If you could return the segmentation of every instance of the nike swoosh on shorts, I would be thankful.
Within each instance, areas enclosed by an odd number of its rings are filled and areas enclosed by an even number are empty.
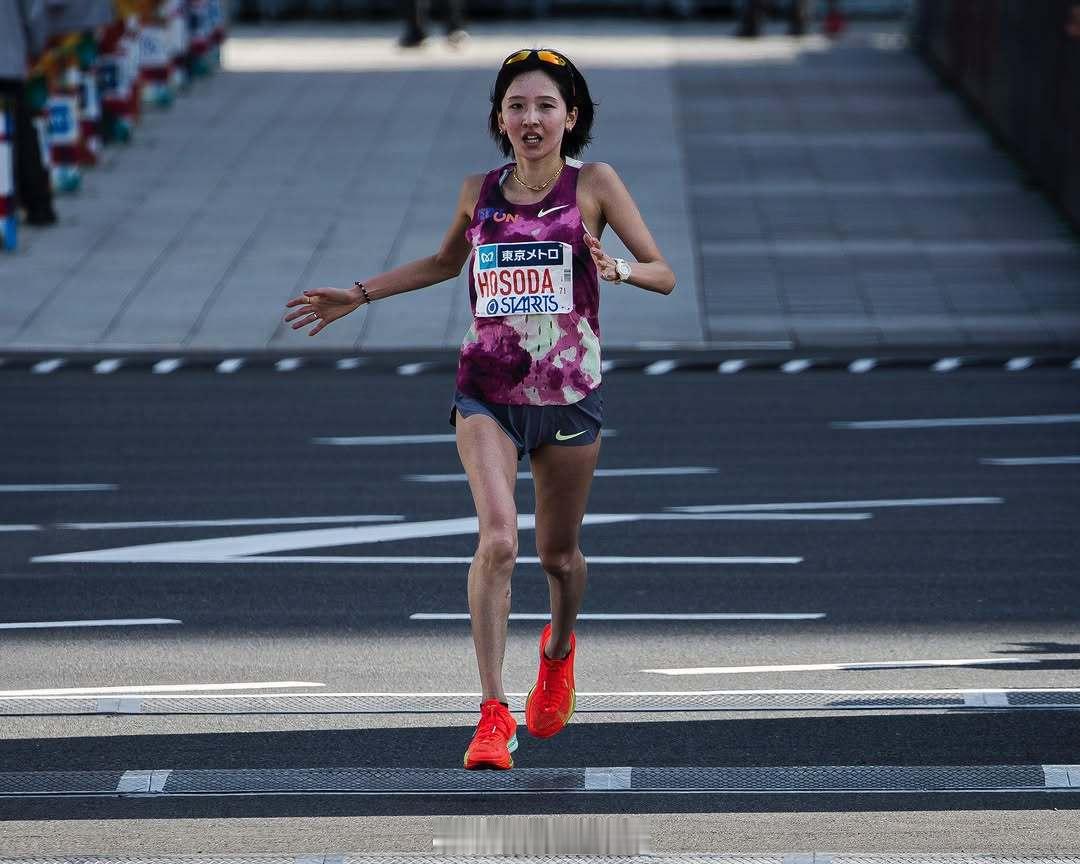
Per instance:
[[[555,437],[557,441],[564,441],[572,439],[586,433],[589,430],[582,430],[578,432],[571,435],[565,435],[559,430],[558,430]]]
[[[571,205],[565,204],[554,207],[542,210],[538,212],[538,218],[539,218]]]

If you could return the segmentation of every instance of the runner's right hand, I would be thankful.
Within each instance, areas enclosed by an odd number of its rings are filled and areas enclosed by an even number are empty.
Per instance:
[[[284,320],[288,322],[298,319],[291,327],[295,330],[310,324],[316,325],[309,333],[309,337],[317,334],[329,324],[353,311],[361,305],[349,290],[326,287],[304,291],[302,295],[293,298],[286,303],[287,307],[301,307],[287,315]]]

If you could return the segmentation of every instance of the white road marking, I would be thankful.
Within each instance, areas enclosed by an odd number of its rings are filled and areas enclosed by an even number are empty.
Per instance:
[[[972,697],[969,704],[988,704],[1001,701],[995,698],[1001,694],[1053,693],[1080,694],[1080,688],[1064,687],[1041,687],[1037,688],[909,689],[800,689],[790,688],[679,690],[576,691],[578,697],[660,697],[761,696],[814,695],[844,697],[901,695],[906,696],[947,696]],[[481,695],[478,691],[374,691],[330,692],[320,691],[312,694],[282,693],[257,693],[185,694],[183,698],[191,700],[266,700],[307,695],[317,696],[321,699],[342,698],[396,698],[477,697]],[[25,694],[38,691],[11,691],[21,695],[0,695],[13,700],[31,700],[39,697]],[[80,700],[82,695],[49,691],[49,695],[57,699]],[[141,697],[146,701],[177,699],[173,693],[162,695],[146,694]],[[507,697],[525,699],[527,691],[508,692]]]
[[[875,368],[877,364],[877,360],[873,358],[861,358],[854,361],[850,364],[848,368],[850,372],[860,374],[868,372]]]
[[[37,689],[0,691],[0,697],[11,698],[47,696],[72,696],[116,694],[171,693],[186,693],[190,691],[247,690],[279,688],[326,687],[320,682],[284,681],[282,682],[249,682],[218,684],[131,685],[127,686]]]
[[[115,358],[100,360],[93,368],[94,374],[111,374],[120,368],[124,364],[124,359]]]
[[[718,372],[722,374],[734,374],[742,370],[746,367],[746,361],[741,359],[730,359],[722,362],[718,368]]]
[[[784,373],[791,374],[797,374],[811,367],[812,361],[805,359],[793,359],[782,364],[781,369]]]
[[[40,622],[28,622],[0,623],[0,629],[38,629],[76,627],[124,626],[138,626],[156,624],[179,624],[183,622],[177,619],[148,618],[146,619],[117,619],[79,620]]]
[[[1026,658],[1004,657],[1000,658],[932,660],[886,661],[782,665],[708,667],[662,669],[642,669],[641,672],[674,676],[712,674],[729,674],[783,672],[875,670],[917,668],[938,668],[986,665],[1040,663],[1040,659]]]
[[[672,511],[684,513],[706,513],[752,511],[819,510],[923,506],[946,506],[988,504],[1001,504],[1005,499],[998,497],[968,497],[964,498],[929,498],[864,500],[787,503],[709,505],[688,506],[667,508]]]
[[[456,443],[455,433],[440,433],[438,434],[390,435],[331,437],[319,437],[311,439],[313,444],[340,446],[384,446],[439,443]],[[601,434],[604,438],[615,437],[618,433],[613,429],[602,429]]]
[[[724,513],[681,513],[649,514],[643,517],[643,521],[677,521],[689,519],[694,520],[739,521],[859,521],[873,519],[873,513],[811,513],[789,512],[760,512],[749,510]]]
[[[283,372],[294,371],[298,369],[302,366],[303,362],[302,358],[284,358],[276,361],[275,366],[276,371]]]
[[[116,491],[119,486],[115,484],[0,484],[0,493],[70,492],[109,491]]]
[[[596,469],[594,477],[673,476],[715,474],[719,470],[715,468],[688,466],[684,467],[622,469]],[[452,473],[448,474],[417,474],[403,475],[401,479],[413,482],[434,483],[457,482],[466,482],[468,476],[464,473]],[[526,480],[532,478],[532,473],[527,471],[517,473],[517,479]]]
[[[414,444],[445,443],[456,443],[456,437],[454,433],[446,433],[444,434],[389,435],[381,436],[324,437],[312,438],[312,444],[342,446],[380,446]]]
[[[1006,365],[1006,369],[1009,371],[1022,371],[1032,366],[1034,362],[1033,357],[1017,357],[1009,360]]]
[[[223,374],[231,374],[236,372],[243,366],[245,362],[243,358],[228,358],[220,362],[216,368],[216,372]]]
[[[660,375],[667,374],[676,369],[678,364],[676,360],[668,359],[652,362],[644,368],[644,374],[649,375]]]
[[[358,368],[364,364],[365,362],[364,358],[355,358],[344,358],[337,360],[335,365],[338,370],[350,370]]]
[[[578,613],[577,620],[618,621],[721,621],[744,620],[818,620],[826,618],[826,613]],[[409,620],[470,620],[470,613],[412,613]],[[510,613],[509,618],[513,620],[545,621],[550,619],[550,613]]]
[[[6,525],[0,525],[0,532],[8,532],[35,531],[42,530],[41,526],[28,524],[10,524]]]
[[[303,562],[323,559],[292,557],[272,559],[263,556],[269,553],[326,547],[357,545],[387,541],[477,534],[477,517],[473,517],[359,527],[317,529],[145,544],[42,556],[31,559],[35,563],[77,562],[100,563],[238,563]],[[796,563],[803,559],[653,558],[608,557],[607,563],[714,563],[739,561],[745,563]],[[641,521],[655,516],[668,518],[670,514],[586,514],[585,525],[616,524]],[[535,517],[531,514],[519,514],[518,530],[535,530]],[[328,563],[375,563],[367,559],[336,558],[331,556],[324,559]],[[387,563],[421,560],[387,555]],[[605,559],[598,557],[591,560],[599,562]]]
[[[1032,425],[1080,422],[1080,414],[1050,414],[1041,415],[953,418],[937,418],[842,422],[834,422],[830,425],[835,428],[864,429],[919,428],[968,427],[1004,425]]]
[[[616,361],[610,360],[603,360],[601,366],[601,372],[604,373],[611,371],[617,367]]]
[[[153,374],[170,374],[182,366],[184,361],[180,358],[165,358],[155,363],[152,368]]]
[[[31,369],[32,374],[49,374],[59,369],[65,365],[66,361],[62,358],[54,358],[48,360],[37,362]]]
[[[1080,357],[1077,357],[1071,362],[1070,367],[1073,370],[1080,370]]]
[[[403,521],[403,515],[364,515],[347,516],[299,517],[201,520],[79,523],[61,523],[58,528],[80,530],[98,530],[144,528],[174,528],[235,526],[311,524],[373,522],[377,523]]]
[[[1064,464],[1080,464],[1080,455],[1071,455],[1069,456],[1043,457],[991,458],[985,458],[978,460],[983,464],[1010,466],[1059,465]]]
[[[954,357],[947,357],[939,360],[932,365],[931,369],[935,372],[946,372],[953,371],[962,365],[962,358]]]
[[[200,563],[233,564],[266,564],[270,563],[405,565],[468,565],[473,561],[471,556],[260,556],[249,557],[240,556],[215,558],[203,557],[194,560]],[[690,565],[704,565],[797,564],[803,561],[802,557],[758,557],[664,556],[606,556],[596,555],[587,557],[589,565],[611,564]],[[517,558],[517,564],[540,564],[540,558],[524,556]]]

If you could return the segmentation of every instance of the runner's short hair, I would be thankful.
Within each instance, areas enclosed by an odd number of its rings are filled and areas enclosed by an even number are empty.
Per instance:
[[[596,104],[591,99],[586,81],[575,65],[561,52],[550,49],[536,49],[525,59],[501,66],[491,91],[491,109],[489,117],[489,132],[504,156],[511,156],[513,149],[509,137],[499,131],[498,116],[502,101],[511,83],[520,75],[534,71],[544,72],[556,85],[569,111],[576,107],[578,112],[577,119],[572,130],[564,133],[561,146],[561,156],[575,158],[585,149],[592,139],[591,132]],[[564,66],[542,60],[538,55],[538,51],[550,51],[566,61]]]

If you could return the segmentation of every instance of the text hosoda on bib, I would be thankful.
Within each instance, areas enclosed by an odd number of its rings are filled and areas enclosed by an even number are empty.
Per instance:
[[[584,229],[575,194],[581,161],[569,159],[551,191],[542,201],[532,204],[511,204],[502,194],[502,185],[513,167],[513,162],[488,173],[483,181],[472,221],[465,234],[473,249],[469,264],[469,284],[473,321],[462,342],[457,375],[458,391],[495,404],[574,404],[599,386],[601,378],[599,331],[599,293],[596,267],[584,239]]]

